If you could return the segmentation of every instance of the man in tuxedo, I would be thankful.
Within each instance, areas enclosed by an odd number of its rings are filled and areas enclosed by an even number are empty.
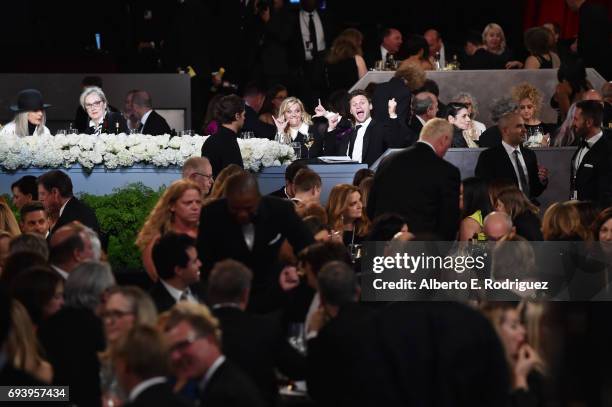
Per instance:
[[[151,289],[150,294],[159,313],[165,312],[180,301],[186,301],[194,303],[200,302],[199,296],[190,287],[200,282],[200,271],[201,263],[198,257],[195,240],[187,235],[170,232],[163,235],[153,248],[152,257],[159,279]]]
[[[502,136],[502,143],[481,152],[475,168],[475,175],[489,181],[500,179],[510,180],[532,201],[541,194],[548,185],[548,173],[547,169],[538,165],[536,154],[528,148],[523,146],[526,135],[526,131],[523,120],[519,113],[511,112],[501,117],[498,123]]]
[[[217,200],[204,207],[201,213],[198,238],[198,251],[203,263],[203,270],[208,273],[217,261],[229,258],[240,261],[252,270],[254,275],[249,308],[256,311],[265,311],[277,308],[282,298],[278,281],[278,276],[280,272],[279,253],[285,239],[289,242],[296,254],[314,241],[312,235],[297,215],[292,203],[272,197],[260,196],[257,181],[254,175],[245,172],[229,178],[226,188],[226,198]]]
[[[430,120],[437,117],[438,109],[438,102],[437,98],[433,93],[427,92],[419,92],[414,97],[412,101],[412,108],[413,114],[410,120],[409,127],[417,137],[420,133],[424,125]]]
[[[224,168],[230,164],[235,164],[244,167],[241,152],[237,140],[238,134],[243,126],[245,121],[245,105],[243,100],[239,97],[235,95],[228,95],[221,98],[217,103],[214,110],[214,115],[215,119],[220,125],[217,132],[206,140],[202,147],[201,156],[208,158],[212,166],[213,172],[215,178]]]
[[[38,202],[32,202],[21,207],[20,214],[20,227],[22,234],[30,233],[38,235],[44,238],[46,238],[49,232],[49,222],[48,215],[42,203]]]
[[[387,82],[379,84],[376,87],[372,99],[373,110],[372,117],[379,120],[388,118],[387,106],[390,99],[394,99],[397,103],[396,113],[401,123],[407,123],[410,116],[410,112],[412,92],[423,85],[425,79],[424,72],[418,67],[408,65],[396,71],[393,77]]]
[[[454,56],[453,51],[448,49],[442,39],[441,35],[437,30],[433,29],[429,29],[424,32],[424,37],[428,44],[429,48],[429,54],[431,58],[439,63],[439,68],[444,69],[447,65],[447,63],[451,62]]]
[[[294,189],[293,180],[298,172],[302,169],[308,168],[307,164],[304,161],[298,160],[291,162],[287,167],[285,171],[285,186],[269,194],[269,196],[274,196],[283,199],[289,199],[293,198],[295,193]]]
[[[278,388],[276,379],[275,368],[279,369],[284,375],[294,380],[302,380],[305,376],[305,358],[296,351],[286,340],[279,316],[275,314],[259,315],[246,312],[253,273],[244,265],[236,261],[227,259],[217,263],[209,275],[208,296],[214,315],[219,320],[222,333],[222,347],[226,356],[246,373],[257,386],[268,405],[275,405],[278,398]]]
[[[214,179],[212,172],[212,167],[209,160],[205,157],[192,157],[187,159],[183,165],[182,172],[182,178],[191,180],[192,181],[199,185],[202,191],[202,199],[206,198],[210,192]]]
[[[89,234],[86,232],[85,227],[77,222],[72,222],[60,228],[53,234],[49,240],[50,255],[49,260],[50,265],[65,281],[69,275],[77,266],[86,261],[93,260],[97,260],[93,248],[92,241]]]
[[[253,382],[243,371],[224,355],[222,351],[221,332],[218,320],[212,316],[208,308],[203,305],[181,302],[173,307],[170,311],[166,327],[166,337],[170,350],[170,362],[174,372],[178,377],[198,380],[197,387],[200,405],[210,407],[260,407],[266,405],[258,389]]]
[[[70,177],[65,173],[59,170],[53,170],[45,173],[38,178],[38,192],[39,198],[50,217],[58,219],[51,230],[49,236],[53,235],[54,232],[61,227],[73,221],[78,221],[84,225],[89,227],[100,235],[100,230],[97,218],[93,210],[76,198],[73,194],[73,186]]]
[[[349,100],[350,112],[354,119],[356,125],[354,129],[343,138],[338,144],[338,155],[347,155],[354,161],[371,165],[389,148],[399,148],[406,147],[409,142],[409,138],[400,125],[400,121],[396,113],[397,103],[394,99],[388,100],[387,115],[386,119],[371,118],[372,105],[364,90],[355,90],[349,94]],[[330,126],[331,131],[335,131],[335,122],[331,121]]]
[[[274,141],[276,130],[275,126],[269,124],[259,120],[259,113],[265,101],[265,90],[258,84],[254,82],[250,82],[245,88],[244,94],[243,98],[245,102],[245,121],[241,131],[252,131],[256,138],[266,138]]]
[[[190,405],[175,395],[170,387],[166,383],[166,378],[168,374],[167,363],[168,356],[166,347],[161,333],[153,327],[142,325],[137,325],[131,329],[112,349],[111,357],[117,381],[128,397],[125,407],[146,407],[154,405],[173,407],[186,407]]]
[[[603,109],[601,102],[586,100],[577,103],[573,124],[574,133],[581,141],[580,147],[574,154],[571,161],[571,175],[570,184],[571,198],[583,201],[592,201],[602,209],[612,205],[612,140],[604,135],[601,128]]]
[[[139,120],[139,133],[150,135],[155,135],[170,134],[173,132],[167,122],[163,117],[153,110],[152,105],[152,99],[149,93],[143,90],[139,90],[132,95],[132,109],[133,115]]]
[[[440,240],[455,241],[459,223],[459,200],[460,172],[456,167],[443,159],[452,142],[453,126],[445,120],[436,118],[429,121],[422,129],[419,140],[415,145],[388,157],[383,161],[376,172],[367,205],[367,214],[371,220],[384,213],[397,213],[405,218],[410,232],[416,235],[421,234],[433,235]]]
[[[388,27],[390,28],[385,28],[382,34],[382,40],[377,48],[368,53],[366,57],[366,63],[369,68],[374,68],[376,62],[381,60],[386,63],[392,58],[399,61],[398,56],[403,41],[401,32],[397,28]]]
[[[296,205],[296,208],[302,208],[309,204],[313,203],[320,204],[320,196],[322,184],[321,176],[314,171],[308,168],[306,168],[299,171],[294,178],[294,188],[295,194],[292,200]]]

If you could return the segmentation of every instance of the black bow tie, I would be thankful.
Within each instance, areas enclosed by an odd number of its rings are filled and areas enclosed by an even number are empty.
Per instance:
[[[586,140],[582,140],[581,143],[581,148],[583,148],[590,149],[590,145],[588,144]]]

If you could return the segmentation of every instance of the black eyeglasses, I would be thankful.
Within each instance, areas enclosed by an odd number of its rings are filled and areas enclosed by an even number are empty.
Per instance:
[[[214,180],[214,177],[211,175],[209,175],[197,172],[192,173],[195,175],[198,175],[206,178],[210,180]]]

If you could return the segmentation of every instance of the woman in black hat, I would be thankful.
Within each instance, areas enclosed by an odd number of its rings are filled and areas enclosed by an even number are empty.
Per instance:
[[[107,100],[105,95],[101,88],[97,87],[86,87],[82,93],[79,100],[81,105],[86,112],[89,118],[88,127],[85,131],[86,134],[115,134],[128,133],[127,124],[121,113],[115,112],[111,112],[107,107]]]
[[[16,112],[14,119],[3,127],[0,131],[0,136],[14,134],[23,137],[33,135],[50,135],[50,131],[45,125],[46,118],[45,109],[51,106],[43,103],[43,99],[41,94],[38,90],[32,89],[28,89],[20,91],[17,98],[17,104],[10,106],[10,110]]]

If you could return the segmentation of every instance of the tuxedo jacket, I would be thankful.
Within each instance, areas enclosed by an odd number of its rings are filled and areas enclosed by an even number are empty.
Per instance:
[[[409,143],[409,138],[407,133],[402,131],[399,117],[395,119],[378,120],[373,118],[367,128],[363,137],[362,158],[361,162],[371,166],[388,148],[401,148],[406,147]],[[354,129],[338,142],[338,155],[345,155],[352,156],[353,149],[357,135],[357,130]]]
[[[300,67],[306,63],[304,43],[301,30],[300,19],[300,9],[298,9],[290,15],[291,22],[291,32],[289,44],[289,65],[292,67]],[[326,47],[325,51],[319,49],[319,53],[314,59],[319,60],[322,62],[322,57],[329,47],[334,37],[334,34],[327,13],[320,9],[316,9],[322,25]]]
[[[154,406],[177,407],[188,407],[192,405],[173,393],[171,388],[165,383],[159,383],[147,388],[143,391],[132,401],[124,404],[124,407],[147,407]]]
[[[494,126],[488,128],[483,132],[479,138],[478,143],[479,147],[485,148],[494,147],[501,145],[502,138],[501,136],[501,132],[498,126],[494,124]]]
[[[75,197],[72,197],[67,203],[61,215],[52,229],[49,234],[49,238],[57,229],[74,221],[78,221],[84,225],[89,227],[100,235],[100,229],[98,220],[94,211],[84,203]]]
[[[396,109],[396,113],[402,124],[407,122],[411,112],[411,106],[412,94],[410,90],[405,84],[403,79],[398,77],[393,77],[389,81],[377,85],[372,98],[372,107],[373,105],[372,118],[379,120],[384,120],[388,118],[388,103],[390,99],[394,98],[397,103]]]
[[[231,130],[223,126],[219,126],[217,133],[209,137],[203,144],[201,152],[201,157],[207,157],[211,164],[214,178],[216,178],[221,171],[230,164],[234,164],[238,165],[242,168],[244,168],[242,157],[237,140],[237,134]]]
[[[109,110],[106,114],[103,121],[102,125],[102,129],[101,133],[112,134],[124,133],[128,133],[128,129],[126,121],[122,114],[118,112],[113,112]],[[84,131],[85,134],[95,134],[95,127],[89,127],[89,118],[87,121],[87,126]]]
[[[262,396],[268,405],[275,405],[278,397],[278,390],[275,371],[276,367],[286,376],[294,380],[300,380],[305,377],[306,365],[305,358],[300,354],[288,343],[281,325],[280,316],[275,313],[264,315],[251,314],[235,307],[227,306],[213,309],[213,314],[219,320],[222,333],[222,345],[224,354],[235,364],[242,369],[258,388]]]
[[[409,120],[408,125],[410,129],[416,136],[418,140],[418,138],[423,127],[423,125],[420,120],[415,116],[417,115],[412,115]]]
[[[229,213],[227,199],[220,199],[203,207],[200,218],[198,240],[198,252],[203,265],[204,275],[201,280],[206,281],[206,273],[211,270],[216,262],[229,258],[242,262],[253,271],[253,278],[249,308],[263,310],[267,304],[273,309],[277,304],[278,296],[274,298],[274,294],[279,294],[278,277],[280,270],[279,251],[284,240],[288,240],[296,254],[314,241],[313,237],[296,213],[292,202],[268,196],[262,196],[252,221],[254,228],[254,243],[252,251],[246,246],[242,228]]]
[[[511,180],[514,184],[518,186],[519,182],[511,160],[502,144],[496,146],[483,151],[479,155],[475,170],[475,175],[489,181],[500,179],[504,179]],[[529,183],[529,198],[532,199],[541,195],[547,185],[542,183],[538,176],[538,166],[536,154],[530,149],[526,147],[520,146],[521,153],[525,162],[527,169],[527,176]]]
[[[276,127],[260,120],[258,114],[251,106],[245,105],[245,122],[241,130],[242,131],[252,131],[256,138],[264,138],[274,140],[276,133]]]
[[[578,200],[585,201],[592,201],[602,208],[612,205],[612,140],[605,133],[588,151],[584,156],[577,171],[574,170],[574,163],[580,148],[572,156],[570,172],[570,181],[571,189],[576,189]]]
[[[162,283],[159,279],[150,289],[149,293],[152,298],[158,312],[161,313],[167,311],[174,306],[177,302],[174,298]],[[202,297],[195,286],[190,288],[191,295],[195,297],[199,302],[202,302]]]
[[[152,110],[147,119],[144,125],[141,130],[141,134],[154,135],[171,134],[172,131],[166,120],[154,110]]]
[[[459,204],[460,173],[457,167],[437,156],[431,147],[418,141],[415,145],[386,157],[377,170],[367,204],[367,214],[371,220],[384,213],[397,213],[406,219],[410,232],[417,234],[434,235],[437,239],[449,241],[455,240],[460,219]]]
[[[250,378],[238,367],[229,360],[227,358],[211,376],[200,396],[200,405],[208,407],[261,407],[266,406],[259,391]]]

